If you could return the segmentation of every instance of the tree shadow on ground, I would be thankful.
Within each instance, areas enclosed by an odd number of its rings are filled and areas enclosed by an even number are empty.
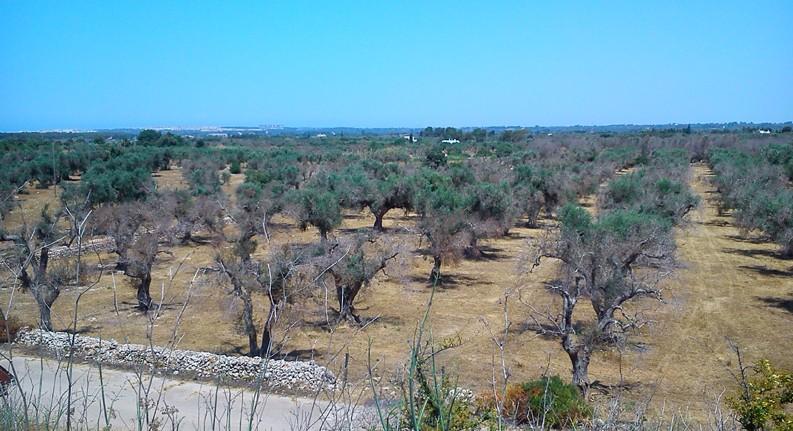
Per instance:
[[[480,245],[478,248],[479,253],[474,255],[466,255],[466,260],[479,261],[496,261],[509,258],[509,256],[504,253],[504,249],[485,245]]]
[[[340,232],[348,234],[353,234],[361,232],[373,232],[373,230],[372,226],[366,226],[354,227],[350,227],[340,228],[336,231]]]
[[[526,332],[534,332],[539,337],[546,340],[558,341],[559,338],[554,331],[559,331],[557,327],[549,323],[539,323],[532,320],[528,320],[515,325],[511,326],[508,332],[515,335],[520,335]]]
[[[267,226],[268,230],[273,230],[271,229],[280,230],[287,230],[291,228],[295,228],[296,224],[291,223],[279,222],[268,221]]]
[[[793,276],[793,270],[779,270],[771,268],[761,265],[740,265],[739,268],[756,272],[764,276],[775,277],[789,277]]]
[[[310,348],[312,349],[297,349],[286,352],[278,352],[273,355],[273,358],[288,361],[308,361],[317,359],[320,354],[316,349]]]
[[[724,248],[722,251],[726,253],[741,255],[747,257],[766,257],[773,258],[779,260],[790,260],[791,258],[784,256],[775,250],[753,249]]]
[[[452,289],[465,286],[478,285],[491,285],[495,283],[483,280],[477,278],[464,275],[443,274],[437,286],[440,289]],[[430,287],[434,284],[427,277],[414,275],[409,277],[409,281],[415,283],[422,283]]]
[[[793,297],[789,298],[771,297],[755,297],[765,303],[776,308],[786,311],[793,314]]]
[[[180,302],[168,303],[167,302],[161,303],[153,300],[147,313],[161,312],[165,311],[180,310],[184,304]],[[119,304],[118,310],[124,312],[136,312],[145,315],[144,311],[139,308],[139,304],[137,302],[127,301],[121,301]]]
[[[339,314],[337,310],[333,308],[329,309],[327,319],[324,315],[315,319],[304,319],[302,323],[329,332],[343,326],[347,326],[355,329],[376,324],[381,324],[385,325],[398,326],[403,324],[403,320],[395,316],[389,316],[375,315],[377,316],[361,315],[369,308],[356,308],[355,312],[361,322],[357,323],[348,321],[338,321]]]
[[[248,352],[244,351],[242,347],[238,346],[227,341],[223,343],[223,344],[221,349],[216,349],[213,353],[220,355],[233,356],[248,356]]]
[[[723,227],[727,227],[731,225],[732,224],[728,221],[720,220],[710,220],[712,221],[703,222],[699,223],[706,226]]]
[[[347,213],[349,214],[344,214],[343,217],[344,219],[355,220],[360,220],[368,218],[369,214],[363,215],[365,214],[355,213]]]
[[[497,239],[506,241],[523,240],[529,237],[529,235],[524,235],[518,232],[512,231],[511,231],[507,233],[507,234],[497,238]],[[535,227],[530,229],[541,229]]]
[[[754,237],[741,235],[727,235],[726,238],[735,241],[754,244],[765,244],[769,242],[766,239],[758,237]]]

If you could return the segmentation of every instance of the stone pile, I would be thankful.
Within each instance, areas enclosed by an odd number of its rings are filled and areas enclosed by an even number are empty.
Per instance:
[[[178,375],[194,376],[201,379],[218,380],[256,385],[259,381],[264,387],[315,392],[314,391],[333,388],[336,379],[328,369],[313,362],[297,361],[289,361],[248,357],[236,357],[203,352],[171,349],[135,344],[124,344],[111,340],[103,340],[93,337],[75,335],[73,348],[74,356],[89,361],[126,368],[142,368],[152,371]],[[24,329],[17,334],[16,343],[25,346],[41,348],[60,358],[66,357],[70,351],[73,335],[63,332],[50,332],[37,329]]]

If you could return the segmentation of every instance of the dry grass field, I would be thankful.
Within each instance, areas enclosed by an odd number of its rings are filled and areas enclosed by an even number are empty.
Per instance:
[[[793,262],[777,259],[775,244],[758,241],[734,228],[729,217],[718,216],[713,200],[717,198],[708,181],[707,167],[694,165],[691,186],[704,199],[700,208],[690,216],[689,227],[677,233],[681,268],[666,284],[666,303],[642,302],[635,304],[655,321],[623,355],[611,352],[596,353],[590,369],[591,378],[609,384],[621,381],[641,384],[630,395],[638,399],[652,395],[656,408],[689,409],[695,417],[703,414],[724,388],[732,385],[729,368],[735,364],[726,340],[727,336],[740,345],[751,360],[766,356],[781,367],[793,367]],[[460,376],[461,384],[485,392],[500,360],[495,339],[501,339],[508,321],[505,351],[512,382],[535,378],[547,369],[567,377],[570,364],[556,340],[547,339],[528,329],[530,306],[540,309],[553,305],[554,298],[544,291],[543,284],[555,275],[552,261],[527,274],[523,262],[533,240],[543,231],[517,227],[508,237],[484,242],[486,257],[481,260],[463,260],[445,269],[451,281],[436,290],[430,322],[435,340],[459,340],[460,346],[443,353],[442,361]],[[327,329],[324,292],[319,288],[313,295],[290,306],[279,321],[276,336],[283,340],[282,351],[301,358],[313,358],[338,370],[346,353],[350,353],[350,378],[365,379],[368,346],[379,370],[394,370],[407,354],[410,339],[432,293],[425,281],[433,262],[421,255],[418,235],[411,233],[412,218],[392,210],[384,221],[390,238],[406,245],[409,252],[388,275],[381,274],[361,295],[356,309],[369,322],[363,329],[346,325]],[[190,293],[190,298],[178,333],[180,348],[229,353],[242,352],[247,341],[236,326],[236,305],[213,273],[200,277],[190,289],[190,281],[198,269],[212,265],[214,251],[208,246],[189,245],[171,248],[172,257],[164,255],[157,262],[151,294],[165,305],[152,333],[155,344],[170,340],[177,314]],[[134,291],[124,275],[105,273],[97,285],[84,295],[78,309],[78,331],[91,335],[146,343],[147,318],[134,309]],[[38,316],[30,294],[3,288],[0,297],[4,306],[13,303],[13,314],[33,326]],[[70,327],[77,294],[85,288],[66,287],[54,307],[53,320],[57,329]],[[286,218],[275,219],[272,245],[316,240],[316,231],[301,232]],[[25,212],[34,212],[53,197],[53,190],[33,190],[21,199]],[[367,213],[346,215],[341,233],[369,229],[373,220]],[[178,170],[159,172],[157,180],[161,187],[178,187],[182,179]],[[235,174],[225,189],[229,193],[243,178]],[[265,312],[264,298],[257,298],[259,323]],[[100,258],[107,263],[112,255],[87,257],[94,267]],[[9,223],[19,222],[24,213],[16,209]],[[257,254],[264,255],[268,246],[261,240]],[[587,318],[588,307],[580,307],[580,318]],[[331,289],[326,302],[335,307]]]

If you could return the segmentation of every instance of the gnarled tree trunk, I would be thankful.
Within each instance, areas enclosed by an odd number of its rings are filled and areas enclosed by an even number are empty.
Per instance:
[[[441,280],[441,271],[442,259],[440,255],[433,256],[434,263],[428,281],[433,284],[440,284]]]
[[[482,258],[483,254],[481,250],[478,245],[478,240],[476,235],[472,234],[469,241],[469,245],[465,248],[464,252],[466,257],[470,259],[478,259]]]
[[[374,230],[382,232],[384,230],[383,225],[383,219],[385,215],[388,211],[388,209],[377,211],[372,211],[375,217],[375,221],[373,227]]]
[[[150,285],[152,280],[150,271],[146,271],[145,273],[139,276],[139,281],[138,283],[136,296],[138,303],[138,308],[143,311],[147,311],[151,308],[152,302],[150,291]]]
[[[583,396],[586,397],[588,393],[590,385],[588,374],[588,368],[591,358],[591,351],[587,345],[573,345],[573,343],[565,340],[563,343],[563,347],[571,361],[572,369],[572,384],[577,387]]]
[[[34,292],[34,296],[38,304],[40,317],[39,322],[40,329],[48,331],[53,331],[51,316],[51,307],[59,295],[60,291],[57,287],[52,288],[39,285]]]
[[[588,367],[590,362],[592,350],[592,346],[589,344],[591,340],[579,340],[573,325],[573,314],[578,298],[580,292],[577,279],[574,289],[570,289],[573,293],[562,292],[563,304],[561,326],[561,344],[571,361],[572,369],[572,383],[578,388],[582,395],[586,398],[590,384],[588,374]]]
[[[51,307],[60,294],[60,289],[46,280],[46,274],[48,266],[49,255],[49,251],[48,247],[42,247],[33,279],[29,276],[26,269],[21,270],[19,277],[22,283],[22,286],[30,290],[39,308],[39,325],[42,330],[53,331],[51,316]]]
[[[362,323],[360,319],[354,312],[354,306],[353,304],[356,297],[362,286],[360,283],[352,286],[345,286],[340,280],[336,280],[336,293],[339,306],[339,311],[338,322],[346,320],[358,324]]]
[[[251,298],[249,294],[243,290],[241,295],[239,295],[243,302],[243,307],[242,318],[243,328],[248,337],[250,356],[259,356],[260,354],[257,337],[257,332],[253,318],[253,307]]]
[[[270,310],[263,326],[261,347],[259,356],[264,357],[270,357],[272,354],[272,329],[275,323],[277,316],[276,307],[277,309],[277,304],[271,301],[270,304]]]
[[[249,346],[249,356],[259,356],[261,353],[258,345],[256,325],[254,324],[252,299],[250,293],[244,285],[237,272],[228,268],[225,264],[222,259],[217,259],[223,271],[230,279],[233,287],[232,294],[240,299],[243,303],[242,318],[243,329],[248,338]],[[250,258],[247,255],[243,257],[243,262]]]

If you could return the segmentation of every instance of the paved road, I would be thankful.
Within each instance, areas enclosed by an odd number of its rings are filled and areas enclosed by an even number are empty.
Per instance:
[[[167,430],[298,430],[331,428],[327,423],[322,422],[323,410],[328,411],[328,403],[261,393],[254,409],[255,392],[249,390],[222,388],[199,383],[147,376],[142,379],[134,372],[102,369],[100,386],[100,373],[97,367],[75,363],[72,372],[72,430],[90,430],[103,429],[109,422],[113,430],[146,430],[152,428],[148,424],[158,423],[156,429]],[[65,364],[55,360],[23,356],[13,356],[13,369],[18,383],[9,391],[13,402],[19,403],[24,397],[32,407],[29,411],[36,412],[41,419],[48,413],[65,430],[68,380]],[[4,356],[0,363],[11,371],[10,363]],[[138,399],[148,399],[148,410]]]

